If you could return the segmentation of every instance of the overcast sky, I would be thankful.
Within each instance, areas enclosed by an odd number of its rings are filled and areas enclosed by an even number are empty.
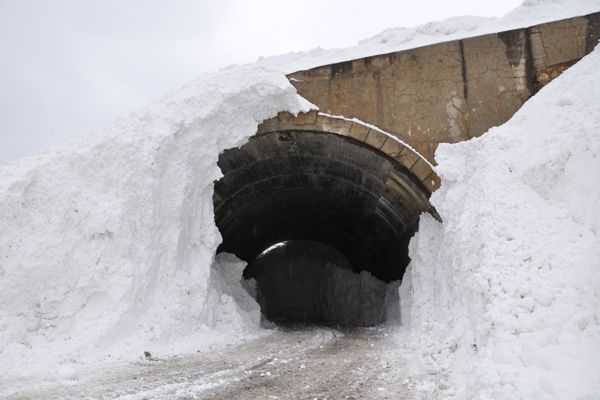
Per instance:
[[[169,90],[174,89],[199,75],[231,64],[255,61],[258,57],[310,49],[316,47],[348,47],[389,27],[411,26],[459,15],[501,16],[519,4],[521,0],[409,0],[304,0],[298,1],[276,0],[129,0],[0,0],[0,164],[92,132],[137,109]]]

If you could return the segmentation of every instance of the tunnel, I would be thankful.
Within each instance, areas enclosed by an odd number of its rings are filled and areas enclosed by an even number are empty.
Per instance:
[[[301,321],[350,325],[374,325],[397,317],[397,287],[409,262],[408,243],[415,231],[420,213],[427,210],[429,191],[417,177],[399,161],[365,141],[323,130],[311,130],[304,126],[302,130],[278,129],[253,136],[243,146],[221,152],[218,163],[224,176],[215,183],[214,194],[215,221],[223,240],[217,251],[232,253],[248,263],[243,278],[257,280],[257,299],[266,320],[287,322]]]

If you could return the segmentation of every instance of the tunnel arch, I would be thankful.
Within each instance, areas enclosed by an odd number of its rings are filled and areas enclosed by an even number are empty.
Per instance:
[[[357,120],[316,111],[311,111],[307,113],[301,113],[295,116],[287,112],[280,113],[274,118],[269,119],[260,124],[256,135],[266,134],[275,132],[304,131],[333,134],[353,139],[372,149],[382,153],[401,165],[426,187],[427,197],[440,186],[440,180],[429,161],[414,149],[392,134],[386,132],[370,124]]]
[[[259,127],[256,135],[241,147],[224,151],[218,159],[224,177],[215,183],[214,203],[216,223],[223,237],[219,250],[233,253],[250,264],[266,249],[274,244],[291,240],[313,240],[333,247],[349,259],[355,272],[366,271],[385,281],[400,280],[409,260],[407,245],[416,228],[419,215],[427,211],[434,212],[428,201],[430,194],[440,183],[431,165],[411,148],[393,136],[362,122],[312,111],[294,116],[288,113],[280,113],[277,117],[264,121]]]

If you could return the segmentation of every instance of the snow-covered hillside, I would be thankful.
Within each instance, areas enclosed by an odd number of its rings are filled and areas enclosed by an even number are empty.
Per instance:
[[[600,49],[597,49],[537,94],[508,122],[477,139],[457,144],[440,146],[436,154],[443,183],[431,200],[445,221],[441,224],[426,215],[422,216],[419,231],[411,242],[410,253],[412,260],[401,287],[403,317],[415,339],[417,348],[437,368],[446,369],[453,379],[447,396],[454,392],[461,399],[600,399],[600,207]]]
[[[0,373],[4,375],[62,370],[57,366],[111,359],[133,359],[149,349],[165,354],[192,351],[211,342],[231,343],[252,330],[256,323],[255,309],[238,309],[234,300],[245,294],[230,286],[230,276],[210,269],[221,237],[213,222],[213,181],[221,176],[216,163],[220,151],[240,145],[255,133],[259,123],[280,111],[305,112],[312,106],[296,94],[283,73],[303,68],[586,13],[600,10],[600,1],[529,1],[502,19],[453,19],[416,28],[390,30],[347,50],[317,50],[260,60],[255,64],[231,67],[201,77],[93,137],[0,168]],[[432,199],[445,220],[442,226],[425,215],[411,249],[414,261],[402,288],[404,315],[422,350],[437,360],[434,367],[455,370],[453,391],[481,398],[572,398],[598,387],[598,316],[600,199],[599,167],[600,54],[596,52],[543,90],[506,125],[470,143],[440,147],[438,158],[444,186]],[[238,273],[242,266],[230,259],[219,259],[215,266],[232,263]]]

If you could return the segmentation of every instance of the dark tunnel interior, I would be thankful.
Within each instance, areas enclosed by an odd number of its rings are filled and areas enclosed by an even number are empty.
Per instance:
[[[217,162],[224,176],[215,183],[214,202],[215,220],[223,239],[218,251],[232,253],[248,263],[244,276],[257,280],[259,302],[264,316],[271,321],[302,321],[331,322],[350,325],[373,325],[390,317],[385,310],[385,293],[390,282],[397,285],[409,261],[408,242],[415,232],[420,212],[419,208],[393,190],[389,183],[390,172],[402,177],[405,185],[426,198],[427,192],[414,177],[398,163],[381,152],[353,139],[322,132],[286,131],[253,136],[244,146],[224,151]],[[356,303],[373,297],[379,306],[366,311],[356,310]],[[339,294],[357,285],[364,289],[329,307],[334,298],[345,298]],[[350,282],[341,289],[333,280]],[[378,285],[364,282],[369,279],[384,284]],[[363,293],[369,290],[380,294]]]

